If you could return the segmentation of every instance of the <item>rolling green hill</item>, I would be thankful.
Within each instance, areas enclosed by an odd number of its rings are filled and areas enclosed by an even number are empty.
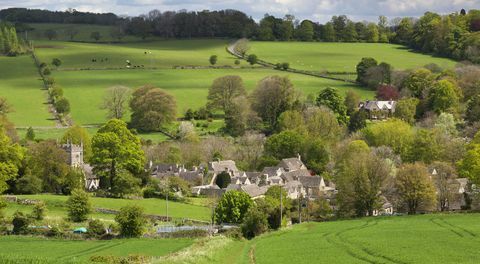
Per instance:
[[[51,116],[48,111],[48,106],[45,104],[47,100],[46,90],[42,90],[43,85],[34,63],[33,59],[29,56],[11,57],[6,57],[0,56],[0,96],[5,97],[10,105],[13,107],[13,112],[9,114],[9,119],[14,122],[16,126],[54,126],[54,121],[50,120]]]
[[[272,63],[279,63],[288,62],[292,68],[313,71],[356,72],[356,66],[362,57],[372,57],[381,62],[386,62],[392,65],[396,69],[409,69],[421,67],[427,64],[435,63],[443,67],[452,67],[457,63],[450,59],[435,57],[418,53],[412,52],[400,45],[377,43],[330,43],[308,42],[265,42],[255,41],[250,43],[251,47],[249,54],[256,54],[259,58]]]
[[[233,244],[239,251],[243,251],[243,256],[238,258],[237,263],[248,263],[253,257],[256,263],[266,264],[273,263],[413,263],[476,263],[478,259],[477,249],[480,245],[480,223],[478,214],[447,214],[414,216],[369,218],[321,223],[306,223],[288,228],[279,232],[274,232],[254,239],[244,244]],[[223,259],[218,259],[217,263],[222,263]]]

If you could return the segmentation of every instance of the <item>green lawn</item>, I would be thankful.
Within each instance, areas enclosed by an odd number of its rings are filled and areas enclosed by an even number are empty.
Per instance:
[[[429,215],[379,218],[366,218],[358,220],[341,221],[324,223],[309,223],[298,225],[280,232],[271,233],[252,240],[249,245],[248,253],[253,253],[256,263],[356,263],[478,263],[478,249],[480,245],[480,214],[452,214],[450,215]],[[241,260],[236,263],[245,263]]]
[[[429,55],[425,55],[408,51],[404,46],[391,44],[367,43],[330,43],[308,42],[269,42],[251,41],[249,53],[256,54],[259,58],[272,63],[279,63],[288,62],[292,68],[314,71],[329,71],[352,72],[356,72],[356,66],[362,57],[372,57],[381,62],[385,62],[389,63],[396,69],[408,69],[421,67],[427,64],[435,63],[443,67],[453,67],[456,62],[450,59],[434,57]]]
[[[296,88],[305,95],[318,93],[324,88],[329,86],[340,89],[343,93],[349,89],[354,89],[361,94],[362,98],[373,98],[373,92],[349,83],[296,74],[286,74],[282,72],[266,69],[225,69],[185,70],[165,69],[161,70],[116,70],[94,71],[58,71],[53,74],[59,84],[63,87],[65,96],[71,101],[71,114],[75,122],[79,124],[97,124],[105,122],[106,118],[105,111],[99,108],[106,88],[115,85],[124,85],[134,88],[147,84],[151,84],[164,89],[174,96],[177,102],[177,110],[178,116],[182,116],[188,108],[196,109],[205,105],[209,87],[215,78],[227,75],[240,75],[244,81],[247,90],[251,91],[262,78],[271,75],[288,75]]]
[[[162,199],[153,199],[155,198],[138,200],[118,199],[92,197],[91,201],[94,208],[104,208],[117,210],[126,205],[138,205],[144,208],[146,214],[162,215],[166,215],[166,201]],[[208,221],[211,213],[209,207],[169,201],[168,206],[168,216],[179,219],[181,218],[185,218]],[[18,198],[23,198],[41,200],[45,201],[46,204],[49,211],[49,216],[53,218],[62,218],[67,216],[66,207],[65,203],[69,196],[51,195],[41,194],[43,195],[19,195]],[[32,206],[26,206],[13,203],[9,203],[7,207],[7,214],[9,215],[18,209],[27,212],[31,211]],[[112,215],[97,214],[92,216],[107,219],[113,219]]]
[[[117,239],[104,241],[96,240],[71,240],[51,239],[36,237],[8,236],[4,236],[0,238],[0,261],[4,264],[8,260],[23,259],[33,261],[31,262],[11,262],[15,263],[91,263],[87,261],[92,256],[110,255],[117,256],[140,255],[156,257],[162,256],[182,249],[193,244],[193,239]]]
[[[26,55],[17,57],[8,57],[0,56],[0,97],[5,97],[10,105],[12,105],[14,111],[7,116],[17,126],[54,126],[54,121],[50,119],[53,118],[48,111],[48,107],[45,103],[47,98],[46,91],[42,89],[43,85],[32,58]]]

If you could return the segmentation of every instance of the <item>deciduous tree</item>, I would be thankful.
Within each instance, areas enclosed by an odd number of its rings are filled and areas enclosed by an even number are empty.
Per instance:
[[[422,163],[416,163],[414,164],[404,164],[398,171],[396,178],[395,184],[400,199],[406,207],[409,214],[416,214],[419,209],[430,210],[435,203],[435,188],[433,183],[428,174],[427,168]]]
[[[164,126],[174,121],[176,116],[176,102],[173,96],[160,89],[149,85],[141,87],[134,91],[130,102],[130,106],[132,111],[131,118],[131,126],[143,131],[158,131]]]

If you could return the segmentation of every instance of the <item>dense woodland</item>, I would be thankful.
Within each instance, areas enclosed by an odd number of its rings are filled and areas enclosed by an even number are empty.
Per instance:
[[[184,10],[161,12],[157,10],[151,10],[148,14],[136,17],[120,18],[113,14],[99,14],[79,12],[75,10],[68,10],[64,12],[15,8],[0,10],[0,19],[17,23],[18,28],[24,30],[29,28],[18,23],[76,23],[110,25],[117,25],[123,33],[142,37],[155,36],[166,38],[188,38],[209,37],[239,38],[244,37],[257,40],[272,41],[299,41],[397,43],[425,53],[431,53],[460,60],[469,60],[476,63],[480,62],[480,10],[465,11],[444,15],[428,12],[419,18],[396,18],[389,21],[386,17],[380,15],[378,23],[362,21],[354,22],[344,15],[333,16],[330,22],[323,24],[307,20],[300,21],[292,15],[279,18],[266,14],[258,23],[240,11],[232,10],[188,12]]]

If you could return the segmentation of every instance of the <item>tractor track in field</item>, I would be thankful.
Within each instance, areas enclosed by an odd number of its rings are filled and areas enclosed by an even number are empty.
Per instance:
[[[475,237],[478,236],[474,233],[464,228],[457,225],[452,224],[444,219],[442,218],[431,218],[430,221],[438,226],[451,232],[460,237]]]
[[[384,263],[387,264],[391,263],[398,264],[404,264],[404,262],[399,261],[387,256],[382,255],[377,253],[372,250],[365,247],[357,243],[350,241],[344,237],[345,233],[355,230],[359,230],[372,227],[378,224],[378,219],[373,221],[368,221],[364,224],[360,226],[348,228],[338,232],[332,233],[328,233],[324,236],[328,243],[339,247],[343,249],[347,254],[356,259],[367,263],[378,264]]]
[[[125,241],[123,241],[113,244],[107,244],[100,246],[95,247],[95,246],[88,249],[83,250],[78,252],[60,257],[60,259],[71,258],[73,258],[81,256],[87,254],[94,253],[115,247],[116,247],[125,243]]]

